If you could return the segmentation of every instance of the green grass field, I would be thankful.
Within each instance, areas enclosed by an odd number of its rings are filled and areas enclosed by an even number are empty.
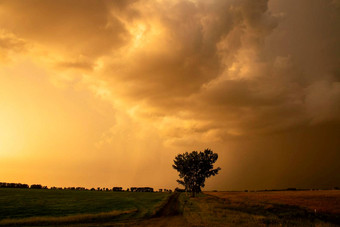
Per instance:
[[[111,217],[117,215],[129,213],[129,218],[137,218],[146,217],[153,214],[158,207],[167,200],[169,193],[142,193],[101,191],[84,191],[62,190],[30,189],[8,189],[2,188],[0,191],[0,224],[9,223],[16,220],[33,220],[40,216],[39,220],[58,220],[50,217],[57,217],[61,220],[68,221],[73,221],[76,219],[102,218],[106,215]]]

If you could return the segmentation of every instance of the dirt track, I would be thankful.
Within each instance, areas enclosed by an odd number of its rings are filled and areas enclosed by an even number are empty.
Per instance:
[[[129,226],[158,226],[165,227],[169,226],[173,227],[180,226],[188,226],[188,224],[182,215],[180,210],[180,206],[179,199],[180,193],[175,193],[170,196],[170,197],[168,201],[152,218],[137,222],[133,223],[129,223],[128,227]]]
[[[179,198],[180,193],[175,193],[171,195],[168,201],[165,205],[165,206],[160,209],[155,215],[154,217],[166,217],[180,215]]]

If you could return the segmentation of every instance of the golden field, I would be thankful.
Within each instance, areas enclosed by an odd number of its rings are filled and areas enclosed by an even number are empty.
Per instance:
[[[236,204],[246,202],[250,204],[265,204],[269,205],[274,203],[278,204],[282,204],[301,207],[317,213],[326,213],[338,215],[340,214],[340,190],[312,190],[308,191],[275,191],[253,192],[204,192],[206,194],[218,197]]]

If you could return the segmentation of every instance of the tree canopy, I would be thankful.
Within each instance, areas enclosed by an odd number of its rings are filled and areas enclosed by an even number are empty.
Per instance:
[[[191,191],[193,194],[193,196],[201,191],[201,187],[205,187],[205,179],[216,175],[222,169],[219,167],[214,170],[214,164],[218,158],[218,154],[214,153],[211,149],[205,149],[204,152],[193,151],[190,153],[187,152],[182,154],[178,154],[175,158],[173,168],[179,172],[179,177],[183,179],[176,181],[185,186],[186,191]]]

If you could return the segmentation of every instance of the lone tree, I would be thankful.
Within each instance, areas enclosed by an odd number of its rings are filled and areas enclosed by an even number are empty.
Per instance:
[[[190,153],[187,152],[182,154],[178,154],[175,158],[173,168],[179,172],[179,177],[184,179],[182,180],[177,180],[178,183],[185,186],[186,191],[191,191],[193,196],[201,191],[201,187],[205,187],[205,180],[211,176],[215,176],[221,169],[220,167],[214,169],[213,164],[218,160],[218,154],[214,153],[209,149],[205,149],[204,152],[193,151]]]

